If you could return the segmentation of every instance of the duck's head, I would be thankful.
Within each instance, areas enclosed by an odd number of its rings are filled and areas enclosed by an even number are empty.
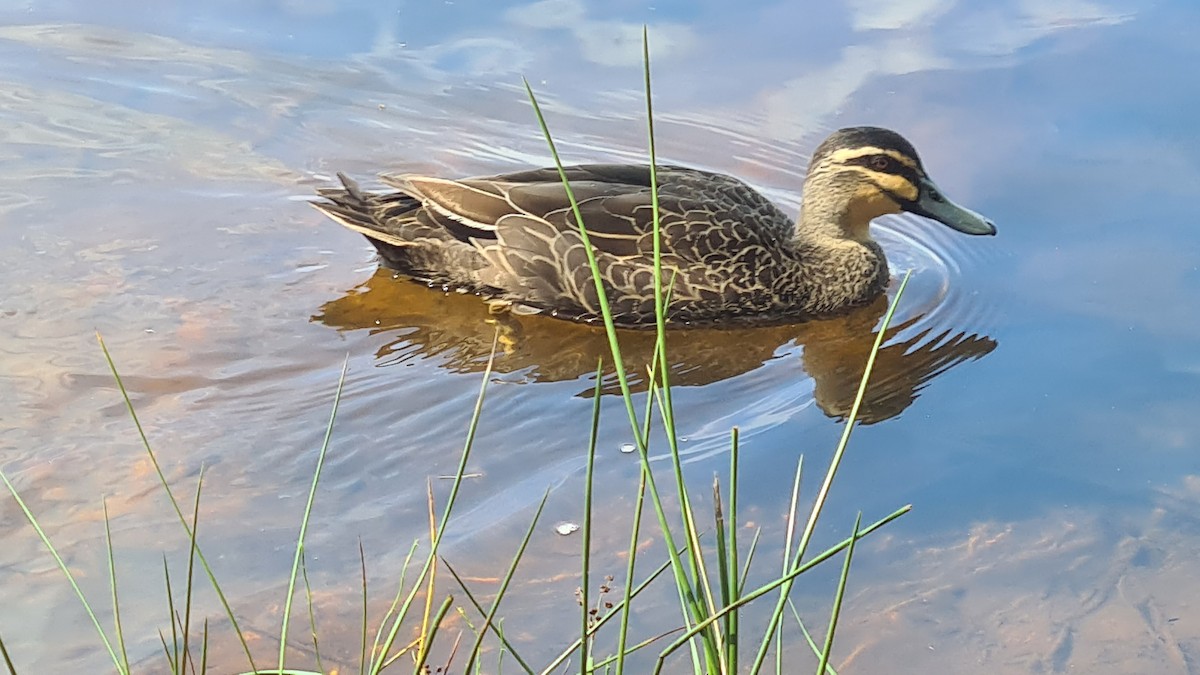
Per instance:
[[[990,220],[947,199],[927,174],[912,144],[896,132],[879,127],[853,127],[836,131],[818,147],[810,163],[804,191],[804,225],[820,229],[837,228],[833,235],[860,240],[868,239],[867,227],[872,219],[888,214],[908,212],[935,220],[963,233],[974,235],[994,235],[997,229]]]

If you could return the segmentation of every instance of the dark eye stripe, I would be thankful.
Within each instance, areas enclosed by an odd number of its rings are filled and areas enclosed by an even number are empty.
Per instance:
[[[866,156],[856,157],[849,160],[845,163],[864,167],[869,170],[903,177],[914,185],[918,185],[921,177],[920,173],[916,170],[901,163],[886,155],[864,155]],[[888,161],[888,168],[880,170],[873,165],[873,160],[878,157],[885,157]]]

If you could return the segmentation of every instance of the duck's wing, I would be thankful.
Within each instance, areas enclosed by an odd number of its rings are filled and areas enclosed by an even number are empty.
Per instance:
[[[411,175],[383,176],[385,182],[422,202],[429,217],[462,241],[477,240],[488,242],[498,239],[501,219],[509,218],[504,244],[536,251],[560,237],[579,237],[570,198],[556,169],[550,168],[477,178],[454,180]],[[741,181],[725,175],[678,167],[662,166],[658,171],[660,219],[663,255],[688,261],[707,262],[735,255],[747,246],[776,244],[782,239],[791,237],[793,222],[770,201]],[[653,203],[649,167],[633,165],[578,165],[564,168],[571,190],[592,243],[599,252],[630,260],[653,255]],[[528,240],[514,227],[531,219],[545,222],[528,233],[544,243]]]
[[[584,316],[599,316],[599,304],[587,257],[568,195],[554,168],[473,179],[451,180],[414,176],[386,177],[387,182],[422,202],[427,213],[458,240],[473,243],[492,264],[484,279],[490,286],[509,289],[511,297],[531,306]],[[726,293],[730,287],[745,287],[761,281],[763,267],[771,270],[770,259],[779,255],[781,239],[790,236],[792,222],[770,201],[740,181],[722,175],[675,167],[659,168],[659,208],[664,262],[675,278],[675,299],[693,303],[736,302],[735,294]],[[565,169],[592,245],[615,313],[626,316],[624,323],[642,323],[647,310],[652,312],[653,200],[648,166],[584,165]]]

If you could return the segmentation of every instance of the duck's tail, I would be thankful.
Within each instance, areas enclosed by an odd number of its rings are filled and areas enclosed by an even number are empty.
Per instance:
[[[404,246],[407,242],[387,232],[384,223],[380,218],[383,200],[388,197],[392,197],[391,201],[401,200],[410,202],[413,208],[417,205],[415,200],[403,195],[376,195],[362,191],[357,182],[338,171],[337,176],[343,187],[318,188],[317,193],[325,201],[311,201],[311,205],[345,227],[358,232],[374,241],[381,241],[396,246]]]

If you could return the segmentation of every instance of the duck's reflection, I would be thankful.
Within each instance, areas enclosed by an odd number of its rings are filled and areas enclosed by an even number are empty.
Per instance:
[[[313,320],[341,330],[366,329],[374,333],[390,333],[395,337],[376,352],[382,365],[399,363],[415,358],[438,356],[445,368],[457,372],[483,371],[498,327],[501,347],[493,369],[500,373],[522,372],[529,380],[547,382],[574,380],[594,372],[599,358],[611,361],[603,329],[545,317],[492,313],[478,297],[440,293],[396,277],[393,272],[382,267],[362,285],[323,305]],[[815,401],[831,417],[842,419],[850,412],[879,321],[888,306],[886,296],[872,304],[841,317],[802,324],[735,329],[703,328],[673,331],[668,335],[672,385],[697,386],[720,381],[755,369],[785,348],[801,345],[803,368],[813,380]],[[945,328],[919,328],[902,341],[888,343],[879,351],[859,419],[865,425],[887,419],[904,411],[929,381],[957,364],[982,357],[997,347],[995,339]],[[654,331],[621,331],[622,355],[636,388],[645,388],[645,371],[651,360],[655,339]],[[920,314],[888,329],[887,340],[923,322]],[[606,382],[605,391],[616,392],[616,381]]]

